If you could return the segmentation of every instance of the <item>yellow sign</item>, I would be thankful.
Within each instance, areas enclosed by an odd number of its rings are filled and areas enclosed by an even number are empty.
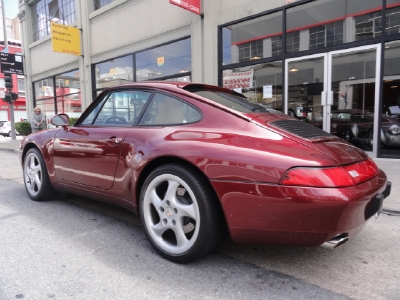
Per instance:
[[[52,42],[52,46],[53,52],[57,52],[76,55],[81,55],[80,33],[78,28],[57,23],[51,22]]]
[[[157,60],[157,65],[159,66],[163,66],[164,64],[164,57],[158,57]]]

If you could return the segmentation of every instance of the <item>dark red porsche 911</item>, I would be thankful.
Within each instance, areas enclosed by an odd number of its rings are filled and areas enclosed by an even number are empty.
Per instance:
[[[333,248],[343,243],[362,229],[369,218],[380,212],[384,198],[389,195],[391,185],[386,176],[364,152],[341,139],[304,122],[246,100],[244,96],[233,91],[210,85],[179,82],[142,82],[105,89],[72,126],[68,126],[68,116],[64,114],[54,116],[51,122],[56,128],[30,135],[21,142],[21,156],[25,185],[30,198],[37,201],[53,199],[59,191],[66,191],[118,205],[138,213],[151,243],[161,255],[175,262],[185,263],[200,258],[216,248],[228,234],[234,242],[308,247],[321,245]]]

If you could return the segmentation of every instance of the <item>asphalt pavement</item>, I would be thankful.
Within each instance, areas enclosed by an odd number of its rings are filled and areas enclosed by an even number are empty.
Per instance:
[[[399,174],[400,168],[400,159],[391,159],[377,158],[373,161],[387,174],[388,180],[392,182],[392,188],[391,193],[389,197],[385,199],[383,206],[383,213],[394,214],[400,214],[400,178]],[[12,140],[11,137],[6,137],[0,136],[0,152],[5,151],[18,153],[22,136],[17,136],[15,140]],[[2,164],[1,168],[1,172],[7,174],[16,174],[12,177],[18,177],[19,171],[21,174],[21,179],[20,183],[23,183],[22,178],[22,171],[21,166],[15,166],[13,165],[5,166]]]

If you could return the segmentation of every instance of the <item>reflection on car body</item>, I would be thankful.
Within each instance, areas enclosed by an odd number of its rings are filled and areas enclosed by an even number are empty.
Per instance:
[[[359,232],[371,216],[380,212],[384,198],[389,195],[391,185],[386,176],[364,152],[336,136],[325,132],[310,124],[246,100],[243,95],[215,86],[183,82],[139,82],[105,89],[72,126],[68,126],[68,116],[63,114],[53,117],[52,123],[56,128],[30,135],[21,142],[21,158],[25,187],[30,198],[37,201],[51,199],[60,191],[75,193],[124,207],[139,214],[145,231],[153,247],[163,256],[172,261],[186,263],[202,257],[217,247],[228,234],[234,242],[246,243],[312,247],[321,245],[331,248],[339,246]],[[139,107],[134,99],[141,99]]]

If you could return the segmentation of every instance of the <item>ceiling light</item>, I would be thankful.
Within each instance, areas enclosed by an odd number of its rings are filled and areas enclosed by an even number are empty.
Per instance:
[[[296,72],[299,70],[294,66],[288,71],[292,72]]]

